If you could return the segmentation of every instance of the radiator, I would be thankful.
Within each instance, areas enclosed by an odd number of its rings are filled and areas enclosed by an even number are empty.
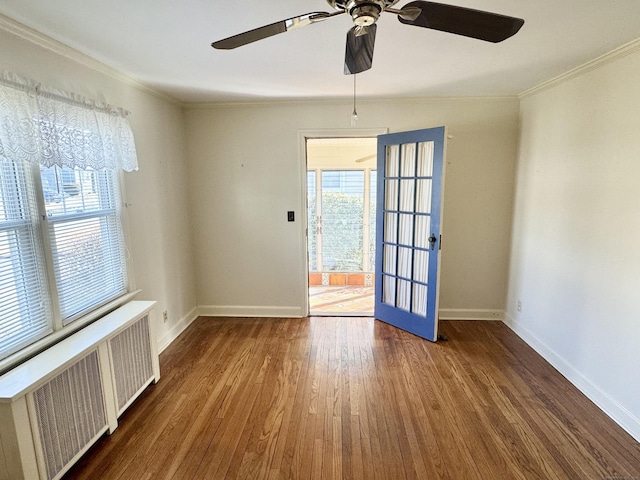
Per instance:
[[[138,321],[109,341],[112,360],[117,403],[118,417],[154,378],[148,319],[145,317]]]
[[[33,396],[38,431],[47,479],[54,479],[78,455],[108,428],[106,412],[97,351],[93,351],[41,387],[34,391]]]
[[[106,432],[112,433],[117,427],[117,419],[150,383],[158,380],[160,375],[156,342],[150,314],[155,302],[135,302],[129,303],[83,329],[0,377],[0,480],[57,480]]]

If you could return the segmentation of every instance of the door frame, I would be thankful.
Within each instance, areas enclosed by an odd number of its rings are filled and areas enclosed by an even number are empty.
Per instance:
[[[299,259],[301,267],[301,283],[304,287],[302,293],[303,298],[301,299],[302,311],[305,316],[309,316],[310,311],[309,298],[309,272],[307,230],[308,221],[307,214],[307,148],[306,150],[307,139],[330,138],[344,138],[375,137],[389,132],[388,127],[362,129],[356,128],[332,129],[320,129],[298,130],[299,160],[300,202],[299,203],[300,207],[299,246],[300,255]]]

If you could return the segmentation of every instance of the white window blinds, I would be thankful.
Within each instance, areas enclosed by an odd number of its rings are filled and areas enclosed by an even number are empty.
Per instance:
[[[0,359],[51,332],[51,311],[47,289],[46,277],[35,206],[34,190],[30,176],[25,171],[24,164],[0,158]]]
[[[65,324],[89,310],[126,292],[127,283],[125,249],[121,227],[119,207],[120,203],[116,181],[115,172],[74,169],[55,167],[40,167],[47,217],[48,231],[61,316]]]

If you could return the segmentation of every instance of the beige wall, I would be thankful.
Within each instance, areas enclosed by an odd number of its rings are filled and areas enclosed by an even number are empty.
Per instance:
[[[640,343],[640,305],[637,301],[640,288],[640,215],[638,211],[640,204],[640,53],[637,46],[616,58],[609,58],[600,66],[523,99],[521,107],[521,138],[519,150],[513,229],[513,240],[507,302],[507,320],[521,335],[573,382],[636,437],[640,439],[640,377],[636,368]],[[519,300],[523,306],[520,313],[516,307]]]
[[[249,314],[304,315],[306,256],[303,240],[304,160],[299,144],[299,131],[304,130],[341,129],[349,131],[351,106],[347,103],[311,102],[218,106],[185,109],[190,176],[191,200],[199,304],[207,314]],[[500,315],[504,308],[509,248],[514,168],[518,126],[518,99],[452,99],[448,100],[359,101],[358,129],[387,128],[392,132],[445,125],[453,138],[448,141],[441,290],[441,307],[449,314],[472,316]],[[287,223],[286,210],[295,210],[298,221]]]
[[[156,318],[161,349],[195,313],[196,304],[195,283],[191,244],[182,108],[114,77],[97,71],[71,59],[79,55],[53,44],[44,48],[0,29],[0,69],[34,79],[49,86],[124,107],[131,112],[129,119],[135,136],[140,171],[125,174],[126,201],[131,205],[127,210],[129,221],[129,249],[132,257],[136,287],[142,289],[139,299],[157,300]],[[161,317],[164,310],[168,310],[169,322],[163,323]],[[55,53],[51,49],[64,53]]]

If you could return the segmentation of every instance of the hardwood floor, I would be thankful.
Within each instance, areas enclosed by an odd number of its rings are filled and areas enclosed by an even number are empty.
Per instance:
[[[162,377],[158,384],[150,387],[123,416],[113,436],[106,436],[63,478],[68,479],[281,479],[576,479],[640,479],[640,446],[539,356],[500,322],[441,322],[441,332],[449,337],[449,342],[430,343],[371,318],[322,318],[302,319],[224,319],[200,318],[163,353],[160,358]]]

